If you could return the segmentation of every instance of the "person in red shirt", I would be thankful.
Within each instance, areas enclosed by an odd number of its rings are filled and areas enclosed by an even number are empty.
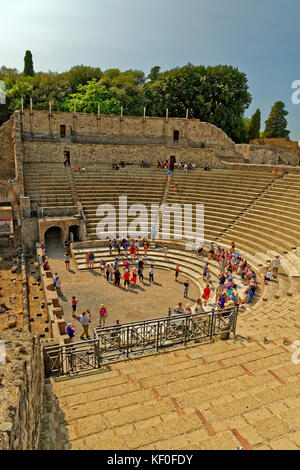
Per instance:
[[[130,248],[130,254],[132,258],[133,260],[135,256],[136,249],[134,245],[133,244]]]
[[[73,296],[72,299],[72,315],[73,317],[77,316],[75,314],[78,302],[75,296]]]
[[[204,290],[203,297],[204,301],[204,305],[206,306],[208,301],[209,300],[211,291],[210,290],[209,284],[207,284]]]
[[[132,274],[131,283],[133,284],[133,288],[136,284],[137,280],[137,273],[136,269],[134,269]]]
[[[126,286],[128,291],[130,287],[130,272],[129,270],[125,270],[124,277],[123,275],[124,279],[124,287],[126,290]]]
[[[144,256],[147,257],[147,254],[148,246],[146,242],[144,244]]]

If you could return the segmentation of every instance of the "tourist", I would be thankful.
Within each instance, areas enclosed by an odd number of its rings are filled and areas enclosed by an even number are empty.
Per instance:
[[[101,277],[103,275],[104,277],[105,273],[106,263],[102,258],[100,261],[100,273]]]
[[[184,310],[184,314],[189,315],[191,315],[193,313],[191,308],[190,304],[186,304],[186,306]]]
[[[78,164],[75,164],[75,172],[79,172],[79,169]]]
[[[214,246],[214,245],[215,244],[211,243],[208,253],[208,259],[210,259],[214,258],[215,251]]]
[[[65,260],[66,270],[70,270],[70,258],[68,254],[65,255]]]
[[[174,309],[174,314],[177,315],[185,313],[184,312],[183,305],[180,301],[177,306]]]
[[[43,264],[43,269],[46,271],[50,270],[50,267],[47,260],[45,258]]]
[[[204,310],[201,298],[200,297],[197,301],[195,308],[195,312],[198,313],[205,313],[205,310]]]
[[[115,280],[114,282],[117,287],[120,287],[120,284],[121,274],[118,268],[116,268],[115,271],[114,276],[115,274]]]
[[[86,255],[86,268],[89,268],[90,262],[90,252],[87,252]]]
[[[207,262],[203,267],[203,281],[205,281],[207,274],[209,270],[209,266]]]
[[[144,243],[144,256],[147,257],[148,246],[146,240]]]
[[[172,174],[171,170],[169,168],[168,173],[168,181],[170,181]]]
[[[56,285],[56,281],[58,277],[58,273],[56,273],[52,276],[53,280],[55,286]]]
[[[188,174],[188,166],[185,162],[184,167],[184,174]]]
[[[138,240],[135,242],[136,257],[137,257],[139,256],[140,244]]]
[[[61,283],[61,281],[59,277],[57,277],[56,280],[55,286],[57,290],[58,296],[62,296]]]
[[[78,303],[78,299],[77,301],[76,296],[72,296],[72,315],[73,317],[77,316],[75,315]]]
[[[42,255],[45,255],[46,254],[46,250],[45,245],[42,241],[41,245]]]
[[[112,265],[111,263],[109,267],[110,275],[110,281],[113,282],[114,278],[114,267],[113,262]]]
[[[83,332],[81,336],[80,337],[81,340],[85,338],[83,337],[86,336],[86,339],[89,339],[89,323],[91,323],[90,314],[89,316],[89,311],[85,312],[86,311],[82,312],[80,319],[80,322],[83,328]]]
[[[218,303],[218,307],[219,309],[223,309],[225,306],[226,301],[226,297],[225,297],[224,293],[222,293],[219,298]]]
[[[274,279],[276,279],[278,275],[278,271],[280,264],[280,260],[279,255],[276,255],[273,261],[273,273]]]
[[[178,264],[175,271],[175,282],[178,282],[178,278],[180,271],[180,267]]]
[[[110,238],[109,242],[108,247],[109,245],[109,253],[111,257],[112,255],[112,245],[113,247],[112,242]]]
[[[113,236],[113,244],[115,250],[117,246],[117,236],[115,233]]]
[[[76,330],[72,323],[68,323],[66,326],[66,332],[69,337],[71,343],[73,340],[74,335],[75,337],[75,332]]]
[[[86,169],[84,165],[82,165],[80,169],[80,173],[85,173]]]
[[[98,326],[103,327],[105,327],[106,320],[108,316],[107,308],[103,305],[105,304],[101,304],[99,308],[100,325]]]
[[[110,266],[108,263],[106,266],[106,278],[107,282],[109,282],[110,274]]]
[[[124,287],[126,291],[126,289],[129,290],[130,288],[130,273],[129,269],[125,269],[124,276],[123,274],[124,280]]]
[[[143,283],[144,283],[143,268],[143,266],[139,266],[138,269],[139,281]]]
[[[187,279],[184,283],[184,298],[188,298],[188,294],[190,283]]]
[[[155,266],[151,265],[149,271],[149,281],[150,283],[154,283],[154,267]]]
[[[223,289],[226,279],[226,278],[224,274],[224,272],[221,272],[219,276],[219,284]]]
[[[136,250],[135,246],[132,244],[130,247],[130,251],[131,259],[133,260],[135,258],[135,254]]]
[[[210,297],[210,293],[211,293],[209,284],[207,284],[204,290],[203,297],[204,301],[204,305],[207,306],[207,303]]]
[[[133,269],[133,271],[131,281],[132,286],[134,287],[136,286],[137,278],[137,273],[136,269]]]
[[[92,251],[89,256],[89,267],[92,271],[94,269],[95,257],[95,255]]]
[[[178,192],[178,184],[177,181],[174,185],[174,189],[173,187],[174,192]]]
[[[167,261],[167,256],[168,248],[166,244],[163,249],[164,257],[164,261]]]

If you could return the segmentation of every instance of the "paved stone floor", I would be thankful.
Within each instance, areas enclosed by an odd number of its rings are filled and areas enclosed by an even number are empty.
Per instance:
[[[174,274],[166,270],[155,269],[154,279],[155,283],[151,285],[148,281],[148,268],[145,269],[145,280],[144,285],[139,282],[135,288],[125,291],[121,280],[121,288],[117,288],[111,283],[107,283],[106,278],[100,275],[99,270],[92,272],[79,272],[76,265],[75,261],[71,261],[71,272],[66,271],[63,255],[63,248],[57,243],[51,243],[46,250],[52,272],[58,274],[62,282],[62,292],[61,303],[66,321],[72,321],[72,311],[71,306],[72,296],[75,295],[79,301],[74,326],[79,325],[79,316],[83,310],[89,309],[92,314],[92,327],[97,326],[99,322],[98,314],[99,306],[102,302],[107,307],[109,315],[106,323],[114,325],[117,319],[122,323],[164,317],[168,315],[168,309],[182,301],[183,305],[195,303],[199,297],[199,289],[195,284],[191,283],[189,291],[189,298],[184,300],[184,288],[183,284],[186,278],[181,276],[176,284]],[[122,275],[124,270],[120,269]]]

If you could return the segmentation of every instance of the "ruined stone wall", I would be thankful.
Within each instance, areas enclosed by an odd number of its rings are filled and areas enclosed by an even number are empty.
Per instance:
[[[253,164],[263,164],[278,165],[278,161],[279,162],[283,163],[283,161],[290,165],[294,166],[298,166],[300,162],[300,150],[298,149],[279,147],[272,147],[256,145],[242,144],[237,144],[235,149],[239,152]]]
[[[272,146],[277,146],[294,149],[298,150],[298,142],[294,141],[289,141],[288,139],[284,138],[264,138],[260,139],[256,139],[250,140],[250,144],[257,145],[264,145],[269,147]]]
[[[23,161],[26,163],[62,163],[64,160],[64,151],[70,151],[71,165],[79,164],[100,163],[113,163],[117,161],[124,160],[128,162],[138,164],[143,160],[156,164],[157,160],[161,160],[170,159],[170,155],[176,155],[176,162],[188,162],[195,163],[202,166],[209,162],[213,167],[222,168],[222,163],[215,151],[208,149],[197,149],[181,147],[157,145],[112,145],[90,144],[69,144],[63,145],[58,143],[40,142],[24,142],[24,154]]]
[[[220,129],[210,124],[194,119],[169,118],[167,121],[165,118],[140,117],[124,116],[123,118],[115,115],[102,115],[100,116],[81,113],[74,114],[70,113],[54,112],[50,117],[48,112],[44,111],[33,111],[33,113],[26,111],[22,117],[22,129],[24,133],[41,134],[55,136],[60,136],[60,126],[65,124],[67,137],[72,134],[91,135],[131,136],[158,137],[168,137],[173,138],[174,129],[179,131],[179,138],[183,137],[198,142],[203,142],[206,146],[215,145],[226,148],[234,148],[234,144],[230,138]]]
[[[13,129],[13,118],[7,122],[0,127],[0,181],[7,181],[15,178],[15,171],[14,148],[13,139],[12,135]]]
[[[38,444],[40,429],[40,419],[42,407],[42,393],[44,378],[44,368],[39,337],[28,333],[15,331],[4,333],[0,333],[0,341],[5,342],[6,356],[6,364],[0,364],[0,450],[34,450],[38,448]]]

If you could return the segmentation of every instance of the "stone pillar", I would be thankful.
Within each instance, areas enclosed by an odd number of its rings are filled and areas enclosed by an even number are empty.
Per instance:
[[[99,103],[98,108],[97,123],[97,134],[100,134],[101,132],[101,108]]]
[[[120,135],[124,134],[123,133],[123,107],[121,107],[120,123]]]
[[[49,103],[49,113],[48,117],[49,123],[49,135],[51,136],[53,135],[52,126],[52,120],[51,122],[52,116],[52,104],[50,100]]]
[[[31,204],[30,197],[21,196],[20,199],[20,206],[21,216],[24,218],[31,218]]]

